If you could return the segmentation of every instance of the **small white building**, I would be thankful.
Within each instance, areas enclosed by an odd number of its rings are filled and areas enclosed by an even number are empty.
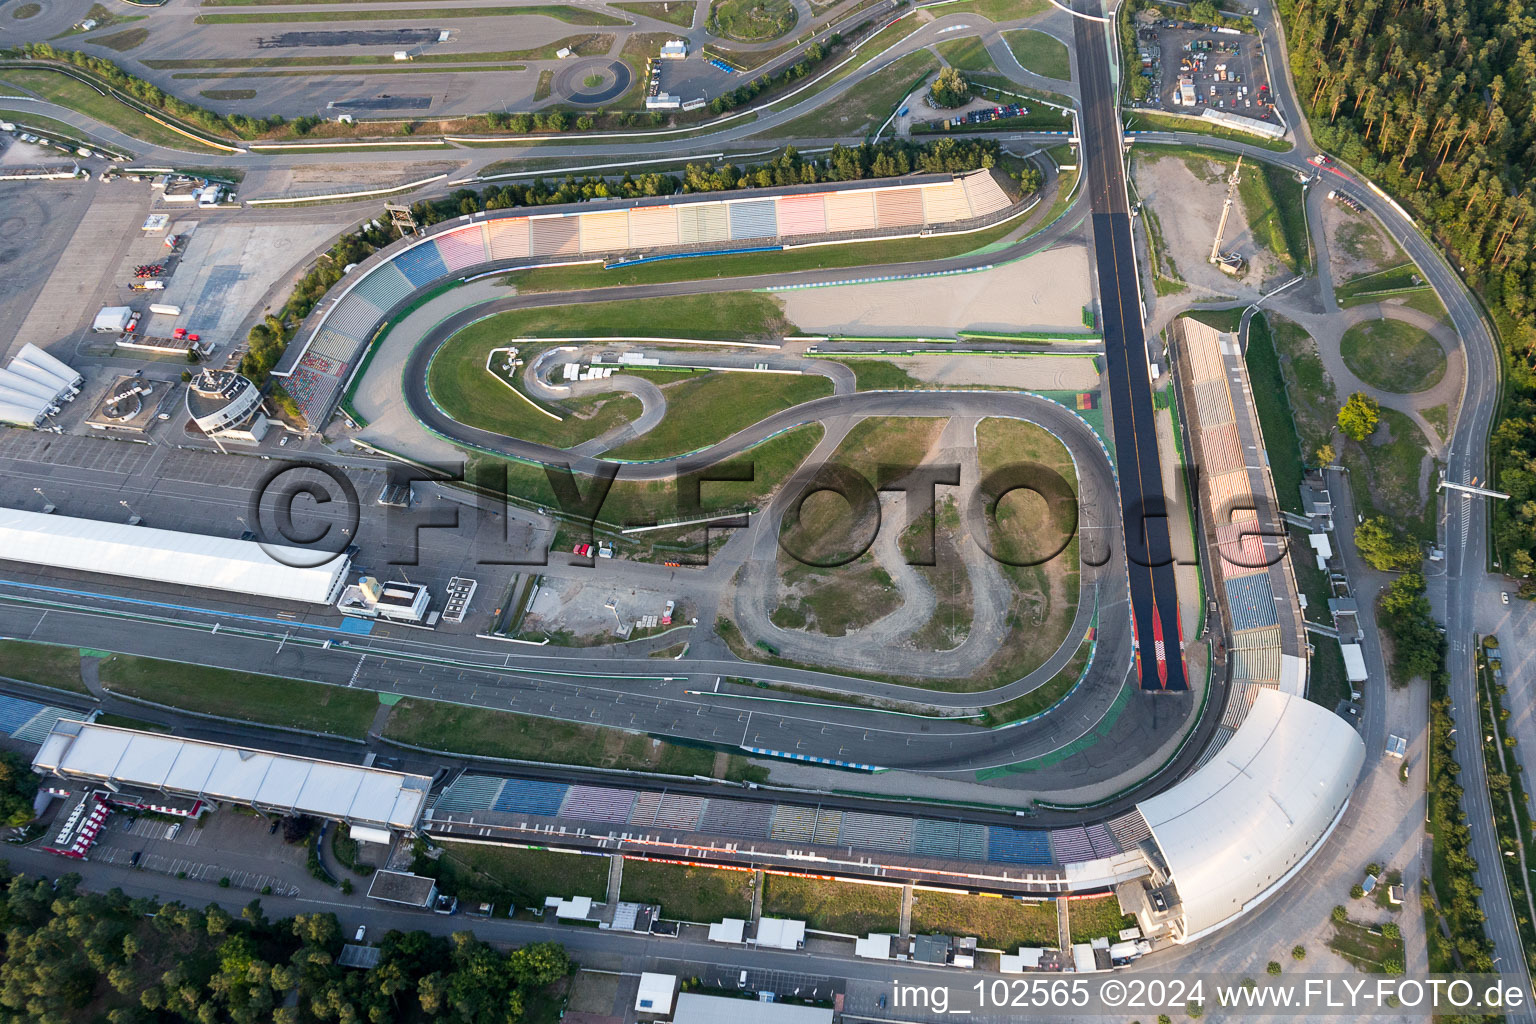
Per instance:
[[[362,576],[357,584],[346,587],[337,603],[337,607],[343,614],[366,618],[380,618],[403,622],[419,623],[426,617],[431,592],[423,585],[400,582],[381,583],[374,577]]]
[[[645,105],[647,109],[678,109],[683,105],[680,97],[660,91],[655,95],[646,97]]]
[[[566,899],[553,896],[545,898],[545,904],[546,913],[553,908],[556,920],[584,920],[589,919],[593,904],[592,898],[585,896],[579,896]]]
[[[661,47],[660,54],[661,59],[685,59],[688,55],[688,42],[683,39],[673,39],[668,41]]]
[[[1368,674],[1362,648],[1359,644],[1341,644],[1340,648],[1345,666],[1347,680],[1353,683],[1364,682],[1368,680]]]
[[[676,975],[648,972],[642,972],[635,1004],[635,1012],[645,1014],[666,1015],[671,1013],[678,980]]]
[[[741,919],[723,919],[725,920],[709,924],[708,941],[730,944],[739,944],[744,941],[745,921]]]
[[[886,960],[891,959],[891,949],[893,936],[889,934],[870,933],[866,937],[856,939],[855,953],[856,957],[871,959]]]
[[[756,933],[755,944],[760,947],[793,950],[803,948],[805,939],[805,922],[765,917],[759,920]]]
[[[93,321],[92,330],[98,333],[123,333],[132,319],[133,313],[132,309],[127,306],[102,307]]]

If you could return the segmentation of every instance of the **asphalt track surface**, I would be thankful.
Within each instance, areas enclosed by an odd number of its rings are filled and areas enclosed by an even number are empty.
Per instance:
[[[1120,112],[1110,74],[1105,26],[1096,20],[1073,18],[1083,103],[1081,150],[1092,217],[1106,351],[1106,375],[1120,475],[1123,533],[1128,549],[1133,620],[1138,651],[1137,672],[1143,690],[1188,690],[1183,656],[1180,616],[1141,311],[1137,268],[1124,182]]]

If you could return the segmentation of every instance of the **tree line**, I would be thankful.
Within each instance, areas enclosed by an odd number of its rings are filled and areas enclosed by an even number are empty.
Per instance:
[[[131,899],[118,889],[96,894],[83,888],[78,874],[52,879],[8,872],[0,907],[0,1022],[35,1024],[190,1022],[197,1024],[281,1024],[446,1021],[458,1024],[509,1024],[553,1019],[558,1010],[548,988],[576,969],[561,945],[543,942],[504,953],[463,931],[445,939],[422,932],[389,931],[378,943],[381,958],[373,970],[342,968],[337,962],[345,939],[335,914],[305,914],[269,921],[256,899],[235,916],[213,903],[202,910],[148,898]]]
[[[617,179],[599,175],[569,176],[555,183],[539,178],[528,184],[512,183],[479,190],[460,189],[441,199],[417,202],[412,209],[419,222],[430,224],[481,211],[571,203],[610,198],[637,198],[884,178],[916,173],[958,173],[996,166],[1002,153],[996,140],[943,138],[923,145],[895,139],[853,146],[835,145],[824,159],[808,158],[790,146],[771,160],[756,164],[739,165],[728,161],[688,163],[681,174],[656,173],[626,174]],[[1027,192],[1039,188],[1040,175],[1032,166],[1011,175]]]
[[[1448,250],[1486,302],[1499,333],[1507,383],[1505,408],[1491,443],[1498,487],[1514,495],[1511,501],[1494,505],[1494,537],[1505,570],[1521,577],[1536,570],[1536,261],[1536,199],[1528,186],[1536,155],[1536,14],[1520,0],[1428,0],[1280,0],[1293,75],[1318,146],[1336,154],[1393,193]]]

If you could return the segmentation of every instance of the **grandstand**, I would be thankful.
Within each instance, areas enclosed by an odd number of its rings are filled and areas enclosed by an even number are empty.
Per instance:
[[[438,225],[427,238],[401,240],[367,259],[316,308],[300,331],[303,343],[292,345],[273,371],[300,406],[312,428],[318,430],[338,401],[348,374],[387,315],[421,289],[474,268],[542,262],[596,261],[690,249],[707,253],[780,246],[832,239],[848,240],[949,229],[994,218],[1013,207],[1014,197],[1004,176],[989,169],[958,175],[929,175],[728,193],[658,197],[623,203],[593,203],[492,211]]]
[[[1149,836],[1145,823],[1134,810],[1106,824],[1050,830],[1031,830],[927,818],[840,810],[810,805],[706,797],[653,790],[636,791],[618,786],[579,785],[466,773],[457,777],[434,801],[428,819],[467,816],[489,822],[506,816],[550,818],[587,831],[595,823],[627,829],[668,829],[738,840],[766,840],[937,858],[1046,867],[1091,861],[1134,850]]]
[[[1295,582],[1288,564],[1270,565],[1276,558],[1275,540],[1259,533],[1273,534],[1272,515],[1261,518],[1258,508],[1274,511],[1278,506],[1268,474],[1245,463],[1238,412],[1258,438],[1256,419],[1240,389],[1242,361],[1235,337],[1185,317],[1174,322],[1182,365],[1180,374],[1196,462],[1201,468],[1201,503],[1208,536],[1214,536],[1216,596],[1227,620],[1227,649],[1231,683],[1224,719],[1196,767],[1210,762],[1241,726],[1261,689],[1279,689],[1300,696],[1305,690],[1307,652],[1300,621]]]

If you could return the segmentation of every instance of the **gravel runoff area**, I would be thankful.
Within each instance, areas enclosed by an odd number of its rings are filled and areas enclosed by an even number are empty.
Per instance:
[[[1079,245],[1063,245],[987,271],[924,279],[785,291],[785,316],[808,333],[920,335],[948,335],[960,330],[1024,331],[1053,328],[1083,329],[1082,308],[1092,302],[1087,250]]]
[[[928,383],[953,386],[984,385],[1015,388],[1022,390],[1092,390],[1099,387],[1100,379],[1093,360],[1085,357],[1029,356],[1006,357],[954,354],[930,354],[891,360],[893,364],[907,371],[910,375]]]

